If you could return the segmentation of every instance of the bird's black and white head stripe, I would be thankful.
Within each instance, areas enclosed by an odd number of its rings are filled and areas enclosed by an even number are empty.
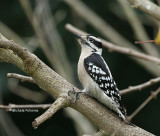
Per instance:
[[[102,48],[102,43],[100,39],[96,37],[91,35],[87,35],[87,40],[91,43],[92,43],[98,48]]]
[[[99,54],[95,53],[93,53],[88,57],[84,59],[84,66],[87,72],[90,76],[98,85],[104,92],[104,93],[114,101],[116,102],[119,108],[123,115],[126,115],[126,111],[124,107],[121,102],[121,97],[119,93],[119,91],[115,82],[107,65],[103,59]]]
[[[78,40],[82,48],[86,47],[92,51],[90,52],[96,52],[100,54],[102,53],[102,43],[100,39],[94,36],[90,35],[82,36],[77,34],[73,34],[78,38]]]

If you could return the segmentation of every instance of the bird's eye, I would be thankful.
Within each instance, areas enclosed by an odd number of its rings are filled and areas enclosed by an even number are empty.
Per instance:
[[[89,37],[89,40],[92,44],[94,41],[94,39],[90,38]]]

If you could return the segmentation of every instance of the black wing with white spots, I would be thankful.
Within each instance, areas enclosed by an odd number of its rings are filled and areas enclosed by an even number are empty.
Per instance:
[[[109,69],[107,65],[103,59],[99,54],[95,53],[93,53],[88,57],[84,59],[84,66],[86,70],[91,77],[99,86],[104,92],[105,94],[118,104],[119,108],[123,114],[124,115],[126,115],[126,112],[124,107],[122,103],[121,102],[121,96],[119,95],[119,91],[115,82],[113,79]]]

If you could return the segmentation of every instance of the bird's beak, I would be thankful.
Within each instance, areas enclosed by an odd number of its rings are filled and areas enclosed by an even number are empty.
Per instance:
[[[78,41],[82,47],[84,44],[85,42],[86,44],[86,36],[78,35],[80,34],[73,33],[78,40]]]
[[[76,38],[78,39],[82,39],[82,36],[78,34],[74,33],[73,33]]]

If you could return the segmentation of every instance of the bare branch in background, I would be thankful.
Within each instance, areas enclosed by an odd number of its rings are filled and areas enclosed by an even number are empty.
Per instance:
[[[27,46],[26,45],[23,39],[19,36],[17,35],[19,34],[17,34],[12,30],[8,27],[7,28],[7,24],[6,26],[3,22],[0,21],[0,29],[2,34],[3,32],[3,35],[9,39],[11,39],[15,41],[18,41],[16,42],[20,44],[29,50],[29,51],[33,51],[31,50],[33,49]]]
[[[152,79],[149,80],[149,81],[139,85],[133,86],[131,86],[126,89],[121,90],[120,93],[122,95],[123,95],[136,91],[141,91],[143,89],[148,87],[157,83],[160,83],[160,77]]]
[[[132,7],[136,8],[144,12],[145,13],[149,14],[150,15],[157,20],[159,20],[160,22],[160,7],[148,0],[128,0],[132,5]]]
[[[133,48],[134,49],[135,47],[120,34],[110,25],[106,22],[91,9],[85,4],[81,1],[69,0],[62,0],[66,3],[80,16],[91,25],[96,29],[108,39],[113,42],[121,45],[121,46]]]
[[[51,107],[52,104],[34,104],[20,105],[14,104],[10,104],[8,105],[0,105],[0,109],[7,109],[5,110],[10,111],[10,109],[18,109],[29,108],[42,109],[46,109],[50,107]]]
[[[9,90],[14,94],[23,98],[27,100],[32,101],[36,103],[43,103],[48,97],[48,95],[43,93],[41,92],[43,91],[39,91],[31,90],[25,87],[19,85],[18,82],[18,81],[13,80],[9,80],[8,85]]]
[[[73,77],[72,68],[65,51],[63,42],[58,33],[54,24],[55,24],[50,12],[50,8],[48,2],[46,1],[41,0],[37,1],[37,6],[35,11],[33,12],[30,4],[29,1],[27,1],[19,0],[35,32],[38,38],[39,44],[54,69],[60,74],[67,79],[74,83]],[[49,43],[50,45],[52,47],[49,47]],[[42,22],[42,24],[39,23]]]
[[[19,0],[28,18],[28,19],[30,22],[38,38],[40,46],[44,52],[46,56],[52,65],[53,66],[54,66],[53,61],[54,63],[54,58],[55,58],[53,54],[51,53],[49,48],[45,40],[43,33],[40,28],[39,22],[38,21],[35,17],[34,15],[33,17],[33,12],[30,5],[29,1],[27,1]]]
[[[76,84],[74,80],[71,64],[66,53],[65,47],[65,43],[64,43],[62,38],[58,31],[56,24],[51,12],[51,8],[48,0],[36,0],[36,5],[37,5],[34,11],[34,15],[36,19],[37,17],[38,22],[41,22],[40,26],[48,44],[50,46],[51,50],[54,55],[56,59],[56,63],[58,63],[58,65],[54,64],[54,68],[55,68],[57,72],[70,81],[71,83]],[[61,70],[61,71],[58,70],[62,69]]]
[[[157,89],[157,90],[151,93],[151,94],[140,106],[129,116],[127,118],[128,121],[132,121],[131,120],[134,116],[138,114],[138,112],[140,112],[150,101],[158,95],[159,92],[160,94],[160,88]]]
[[[5,114],[7,113],[3,110],[0,110],[0,132],[1,134],[4,136],[13,136],[13,134],[17,136],[24,136],[24,135],[21,131],[16,125],[13,120],[9,115],[10,114]],[[0,105],[1,105],[3,100],[2,93],[0,93]],[[0,87],[0,92],[2,92],[1,88]],[[5,132],[3,133],[2,134],[1,132]]]
[[[110,51],[114,51],[129,55],[129,56],[133,56],[139,58],[149,61],[151,61],[159,65],[160,63],[160,59],[156,57],[152,56],[136,51],[132,49],[127,48],[118,46],[107,41],[103,39],[102,38],[102,43],[104,47],[108,48]],[[70,24],[67,24],[66,27],[66,29],[73,33],[82,34],[80,35],[86,34],[88,33],[83,32]]]
[[[13,73],[8,73],[7,76],[9,78],[16,78],[21,80],[21,82],[30,82],[35,84],[35,82],[33,78],[32,77],[24,76],[19,74]]]
[[[131,7],[130,9],[130,4],[126,1],[122,0],[118,0],[119,4],[121,5],[122,9],[123,10],[125,15],[126,15],[127,19],[131,26],[134,32],[137,39],[137,40],[142,41],[148,41],[150,39],[145,30],[143,24],[142,24],[140,19],[138,17],[135,11],[135,9],[134,11]],[[153,56],[160,57],[160,55],[157,49],[155,44],[151,44],[151,43],[146,44],[142,43],[143,46],[141,46],[147,54],[149,54]]]
[[[27,1],[19,0],[28,18],[28,19],[30,22],[34,31],[35,31],[36,35],[37,35],[40,47],[44,52],[47,58],[51,64],[53,68],[56,65],[54,64],[59,65],[59,63],[57,61],[55,58],[56,58],[49,47],[46,41],[42,30],[41,29],[40,25],[36,16],[33,15],[33,10],[32,12],[31,6],[29,2],[30,1]],[[61,67],[59,66],[59,69],[56,69],[57,71],[61,71]]]

